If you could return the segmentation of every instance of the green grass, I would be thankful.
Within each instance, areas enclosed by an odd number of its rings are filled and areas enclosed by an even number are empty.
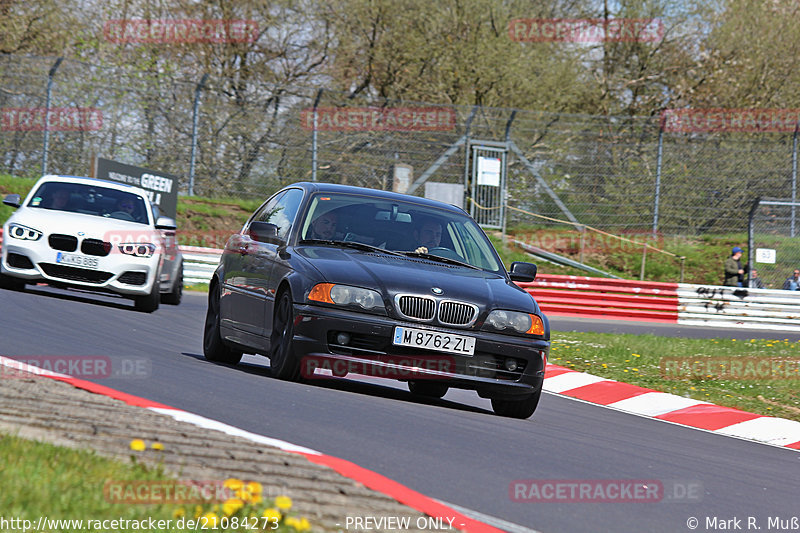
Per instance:
[[[140,519],[150,517],[157,519],[172,519],[175,506],[118,504],[107,501],[103,489],[106,481],[160,480],[171,479],[159,470],[136,464],[131,465],[100,457],[90,450],[77,450],[31,441],[13,436],[0,434],[0,507],[5,518],[14,517],[31,520],[35,523],[41,517],[60,519]],[[60,531],[78,531],[78,528],[61,528]]]
[[[41,531],[93,531],[106,533],[110,531],[185,531],[197,528],[178,528],[178,517],[194,520],[197,507],[195,503],[183,506],[170,504],[115,503],[104,491],[107,482],[133,482],[124,494],[142,494],[135,491],[139,482],[167,482],[173,479],[158,468],[148,467],[134,461],[130,464],[101,457],[91,450],[77,450],[0,433],[0,518],[32,521],[27,531],[34,531],[42,517],[52,520],[83,520],[82,528],[73,523],[56,525],[43,523]],[[140,521],[150,519],[161,521],[164,526],[153,529],[119,521],[119,527],[102,526],[104,520],[119,520]],[[242,513],[251,512],[257,516],[273,502],[254,503],[238,512],[240,517],[249,516]],[[267,527],[264,531],[296,532],[287,519],[277,530]],[[203,512],[215,510],[221,517],[223,505],[208,503],[202,507]],[[3,531],[23,530],[22,522],[0,525]],[[256,528],[220,528],[208,531],[240,531],[257,532],[263,530]],[[162,490],[162,498],[167,493]]]
[[[553,339],[549,363],[640,386],[760,414],[800,421],[800,386],[800,342],[789,342],[785,340],[729,339],[693,339],[624,334],[569,332],[552,332]],[[708,358],[722,358],[743,364],[743,371],[756,369],[756,371],[732,376],[718,369],[721,361]],[[748,367],[745,363],[757,364],[768,360],[781,365],[779,369]],[[704,365],[695,373],[690,367],[695,361],[710,362],[711,371]],[[686,361],[681,367],[675,363]]]

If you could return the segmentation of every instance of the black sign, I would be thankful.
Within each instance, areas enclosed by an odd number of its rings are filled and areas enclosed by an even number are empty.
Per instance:
[[[103,158],[97,157],[95,177],[101,179],[105,179],[127,184],[142,188],[147,192],[151,202],[158,206],[162,215],[175,219],[177,215],[177,203],[179,179],[175,176],[161,172],[125,164]]]

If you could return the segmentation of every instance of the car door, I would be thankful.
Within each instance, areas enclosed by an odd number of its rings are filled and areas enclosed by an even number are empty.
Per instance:
[[[267,313],[267,307],[271,308],[275,297],[274,290],[270,291],[270,278],[278,254],[279,242],[258,242],[249,235],[249,225],[257,221],[276,225],[278,241],[285,243],[303,197],[303,190],[292,188],[284,191],[263,205],[248,222],[236,241],[237,253],[230,253],[229,263],[233,270],[229,271],[226,264],[225,274],[227,282],[232,289],[229,298],[229,308],[222,311],[232,319],[234,328],[257,335],[263,335]]]
[[[260,265],[256,263],[255,248],[256,244],[248,234],[249,223],[263,218],[264,214],[274,210],[286,191],[281,191],[266,202],[250,219],[241,232],[232,236],[227,244],[222,258],[224,278],[220,302],[221,318],[223,325],[245,332],[258,335],[262,333],[261,317],[253,315],[263,315],[264,295],[262,289],[267,286],[259,281],[267,278],[272,264]]]

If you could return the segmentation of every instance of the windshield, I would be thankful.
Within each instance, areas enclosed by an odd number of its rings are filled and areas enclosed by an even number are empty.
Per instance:
[[[300,226],[300,241],[332,244],[336,242],[361,243],[375,248],[379,251],[400,252],[407,254],[415,254],[435,260],[439,258],[451,264],[458,262],[474,267],[499,273],[504,270],[490,242],[478,225],[467,214],[418,205],[410,202],[385,200],[352,194],[318,194],[313,197],[309,208]]]
[[[136,194],[124,191],[92,185],[61,182],[46,182],[40,186],[27,205],[28,207],[70,212],[129,221],[144,224],[149,224],[146,205],[143,198]]]

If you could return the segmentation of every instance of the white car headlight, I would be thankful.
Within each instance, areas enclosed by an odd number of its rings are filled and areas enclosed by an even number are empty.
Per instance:
[[[11,237],[22,240],[28,240],[35,241],[41,238],[43,234],[41,231],[15,223],[9,225],[8,233]]]
[[[370,289],[327,283],[320,283],[315,286],[309,294],[309,300],[322,302],[346,306],[358,306],[366,310],[375,311],[373,310],[384,309],[384,303],[379,292]]]
[[[121,253],[138,257],[150,258],[155,253],[157,246],[150,243],[122,243],[117,246]]]
[[[493,310],[487,318],[486,324],[499,331],[512,330],[517,333],[523,334],[544,335],[544,326],[541,318],[537,315],[513,311],[499,310]]]

